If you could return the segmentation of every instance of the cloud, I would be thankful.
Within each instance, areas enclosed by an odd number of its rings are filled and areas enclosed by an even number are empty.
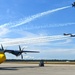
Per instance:
[[[35,59],[35,57],[28,55],[24,55],[23,58],[26,59]]]
[[[74,48],[68,49],[70,48],[56,48],[58,49],[55,48],[51,48],[47,50],[42,50],[44,51],[40,50],[41,51],[44,53],[57,54],[75,54],[75,49]]]
[[[0,27],[0,37],[5,37],[3,36],[8,35],[6,34],[10,32],[8,28],[4,27]]]
[[[55,41],[53,45],[57,45],[62,46],[60,45],[65,45],[72,42],[72,39],[68,38],[67,39],[63,39],[59,41],[58,40],[55,44]],[[63,41],[62,42],[62,40],[63,40]]]

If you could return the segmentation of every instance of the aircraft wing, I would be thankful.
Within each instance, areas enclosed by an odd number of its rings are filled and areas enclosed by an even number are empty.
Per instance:
[[[73,35],[70,33],[65,33],[62,35]]]
[[[27,53],[39,53],[39,51],[22,51],[24,54],[24,52]]]
[[[4,53],[10,53],[16,56],[18,56],[22,54],[22,52],[17,50],[18,51],[14,50],[4,50]]]
[[[12,50],[5,50],[4,53],[7,53],[5,52],[9,53],[14,54],[12,55],[18,56],[22,54],[23,53],[39,53],[39,51],[24,51]]]
[[[22,52],[29,53],[39,53],[39,51],[24,51],[12,50],[4,50],[4,52],[12,53],[15,52],[21,52],[24,53]]]
[[[1,46],[1,50],[5,52],[3,53],[10,53],[16,56],[20,56],[21,55],[22,60],[23,58],[22,52],[23,53],[39,53],[39,51],[24,51],[24,47],[22,50],[20,46],[19,45],[19,50],[16,50],[4,49],[2,45]]]
[[[13,51],[15,50],[4,50],[4,54],[6,52],[11,53],[15,52]]]

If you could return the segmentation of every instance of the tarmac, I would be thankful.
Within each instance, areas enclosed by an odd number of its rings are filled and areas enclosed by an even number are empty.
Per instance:
[[[43,67],[39,67],[39,64],[24,64],[10,63],[4,63],[0,64],[0,75],[75,75],[75,65],[70,65],[68,64],[69,65],[63,64],[45,64],[45,66]]]

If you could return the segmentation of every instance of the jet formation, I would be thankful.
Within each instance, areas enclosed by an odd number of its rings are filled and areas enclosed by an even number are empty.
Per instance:
[[[66,36],[75,37],[75,35],[70,33],[65,33],[62,35]],[[73,2],[72,7],[75,7],[75,2]]]

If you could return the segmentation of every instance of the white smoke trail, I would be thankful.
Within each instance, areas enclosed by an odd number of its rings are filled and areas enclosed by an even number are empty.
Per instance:
[[[65,23],[63,24],[52,24],[54,25],[49,24],[48,27],[61,27],[66,26],[75,25],[75,23]]]
[[[36,44],[49,42],[54,41],[60,40],[64,40],[68,38],[69,37],[60,36],[62,35],[59,35],[55,36],[45,36],[34,38],[22,38],[10,39],[2,39],[5,41],[1,41],[0,44],[4,45],[5,46],[9,46],[23,44]]]
[[[56,27],[57,27],[70,26],[75,25],[75,23],[65,23],[61,24],[52,24],[40,25],[32,25],[29,27],[30,26],[23,28],[25,27],[21,27],[20,29],[24,30],[22,29],[26,30],[37,29],[47,28]],[[19,29],[20,28],[18,28],[18,29]]]
[[[3,24],[4,25],[0,25],[0,28],[5,27],[9,27],[10,28],[19,26],[30,22],[38,18],[46,15],[57,11],[65,9],[70,7],[72,6],[65,6],[67,7],[63,7],[51,10],[44,12],[34,15],[31,16],[24,19],[22,19],[19,21],[18,21],[11,23],[11,22]]]
[[[51,10],[44,12],[34,15],[31,16],[26,18],[27,19],[22,19],[24,20],[20,21],[17,23],[12,24],[11,28],[12,27],[16,27],[30,22],[36,19],[45,15],[47,15],[54,12],[65,9],[70,7],[72,6],[65,6],[67,7],[63,7]]]
[[[11,23],[6,23],[1,25],[0,24],[0,28],[2,28],[7,27],[11,25]]]

